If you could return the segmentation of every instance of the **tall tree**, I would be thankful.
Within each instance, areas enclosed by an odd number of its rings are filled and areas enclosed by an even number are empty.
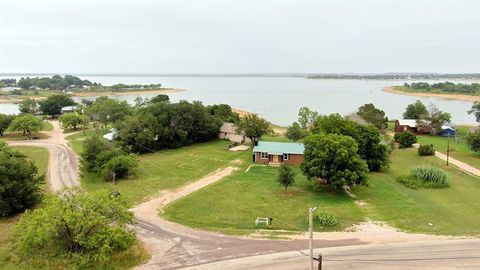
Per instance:
[[[284,164],[282,164],[279,169],[277,180],[278,183],[285,188],[285,190],[294,183],[295,179],[295,174],[292,169]]]
[[[37,133],[41,130],[43,126],[43,122],[41,120],[34,116],[30,114],[22,114],[24,115],[17,116],[12,122],[10,126],[11,129],[15,131],[21,131],[23,136],[28,136],[29,139],[31,139],[33,134]]]
[[[354,139],[348,136],[333,134],[315,134],[307,137],[305,141],[304,161],[301,165],[302,170],[309,180],[317,180],[317,182],[328,184],[338,190],[345,186],[352,186],[356,184],[361,184],[366,182],[366,176],[368,171],[368,167],[364,160],[362,160],[358,154],[358,146]]]
[[[35,114],[38,110],[38,103],[33,99],[28,98],[23,100],[22,100],[20,104],[19,105],[19,109],[21,113],[26,113]]]
[[[0,136],[3,136],[5,131],[7,130],[14,118],[14,116],[10,115],[0,114]]]
[[[248,114],[241,118],[241,119],[237,125],[237,130],[245,132],[245,135],[253,141],[260,138],[264,135],[270,132],[272,132],[272,129],[269,122],[255,114]]]
[[[447,123],[451,121],[451,116],[449,113],[442,111],[437,107],[433,104],[430,104],[429,110],[429,114],[427,118],[427,119],[431,121],[432,131],[432,133],[437,133],[441,132],[441,127],[446,121]]]
[[[358,110],[357,114],[369,123],[370,123],[377,127],[377,128],[382,129],[386,127],[386,123],[388,120],[385,116],[385,112],[375,107],[372,103],[368,103],[361,106]]]
[[[302,107],[299,109],[298,116],[298,122],[302,128],[302,129],[306,130],[311,127],[316,118],[319,116],[318,112],[311,110],[307,107]]]
[[[405,112],[404,111],[403,118],[406,119],[423,119],[427,117],[428,117],[428,111],[425,105],[419,100],[418,99],[415,103],[411,104],[408,105]]]
[[[76,130],[78,126],[82,125],[83,124],[88,123],[87,118],[86,116],[77,114],[78,113],[64,113],[66,114],[62,114],[59,118],[59,120],[62,124],[64,129],[72,129]]]
[[[44,183],[45,177],[43,174],[39,174],[37,168],[32,162],[28,161],[24,155],[6,146],[6,144],[0,141],[0,217],[4,217],[10,215],[21,212],[26,209],[35,206],[41,199],[43,191],[42,183]]]
[[[76,104],[74,100],[70,97],[66,95],[61,94],[57,94],[55,95],[49,96],[46,100],[39,102],[40,106],[40,110],[45,114],[47,115],[51,115],[53,117],[62,113],[61,112],[62,107],[68,106],[72,106]]]
[[[89,106],[87,110],[87,114],[96,121],[99,121],[105,125],[109,123],[115,123],[122,120],[131,113],[131,109],[126,101],[119,101],[115,99],[110,98],[103,96],[96,99],[94,103]]]
[[[297,141],[304,138],[305,137],[307,132],[301,128],[301,127],[297,122],[293,122],[292,125],[287,128],[286,134],[287,138],[288,138],[296,142]]]
[[[467,143],[469,147],[472,151],[479,152],[480,152],[480,129],[470,133],[467,136]]]
[[[476,101],[478,102],[475,102],[472,106],[471,110],[468,111],[469,114],[473,114],[475,117],[477,122],[480,123],[480,101]]]

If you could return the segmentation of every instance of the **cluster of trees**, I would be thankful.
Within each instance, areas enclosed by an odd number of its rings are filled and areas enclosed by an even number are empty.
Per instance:
[[[32,87],[55,90],[63,90],[71,86],[79,87],[84,86],[89,86],[93,84],[87,80],[83,80],[78,77],[70,75],[66,75],[63,77],[59,75],[55,75],[51,77],[37,77],[33,78],[27,77],[23,77],[18,81],[17,85],[23,89],[28,89]]]
[[[61,114],[61,110],[63,107],[76,105],[77,103],[70,97],[66,95],[62,94],[55,94],[50,96],[46,99],[38,102],[36,100],[28,98],[23,100],[19,105],[19,109],[21,113],[37,114],[38,112],[42,112],[43,114],[48,115],[54,117]]]
[[[407,87],[415,90],[419,92],[441,92],[460,93],[471,94],[480,93],[480,84],[478,83],[467,84],[459,83],[456,84],[451,82],[446,81],[446,82],[430,84],[426,82],[422,82],[407,84],[409,83],[404,83],[404,87]]]
[[[16,79],[0,79],[0,88],[3,87],[14,87],[18,84],[17,83]]]
[[[431,103],[428,109],[419,99],[415,103],[409,104],[403,114],[403,118],[406,119],[427,120],[431,122],[430,133],[436,133],[441,132],[441,128],[442,124],[446,122],[450,122],[452,117],[450,113],[442,111],[437,107]]]
[[[33,135],[39,132],[43,128],[43,124],[42,120],[30,114],[21,114],[17,116],[10,115],[0,114],[0,136],[3,136],[6,130],[9,129],[13,131],[21,131],[23,136],[28,136],[29,139],[31,139]]]
[[[110,88],[114,90],[131,89],[157,89],[161,88],[162,84],[158,83],[154,84],[144,84],[146,85],[140,84],[136,84],[128,85],[121,83],[117,84],[115,84],[110,86]]]
[[[45,177],[43,174],[39,174],[37,167],[22,154],[19,152],[8,147],[4,142],[0,142],[0,217],[9,216],[23,211],[36,205],[42,199],[42,185],[45,181]]]

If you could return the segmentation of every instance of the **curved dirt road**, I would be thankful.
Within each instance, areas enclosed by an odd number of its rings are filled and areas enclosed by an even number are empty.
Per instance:
[[[72,187],[80,184],[79,179],[79,161],[78,157],[68,145],[65,136],[71,134],[64,134],[61,129],[58,121],[50,121],[53,126],[53,130],[49,131],[44,131],[42,132],[50,137],[46,139],[21,141],[7,141],[8,145],[13,146],[34,146],[46,148],[49,153],[49,159],[47,171],[47,178],[50,190],[54,192],[58,191],[65,187]]]

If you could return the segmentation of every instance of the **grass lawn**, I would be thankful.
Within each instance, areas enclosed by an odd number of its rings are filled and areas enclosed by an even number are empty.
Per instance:
[[[135,175],[128,179],[118,181],[116,185],[106,182],[99,176],[93,173],[85,173],[82,177],[82,186],[87,190],[94,190],[105,188],[119,191],[129,201],[133,203],[138,203],[151,196],[163,189],[174,188],[192,181],[194,181],[220,168],[228,166],[234,159],[251,160],[251,151],[241,151],[237,152],[225,150],[229,143],[226,141],[219,140],[210,142],[192,145],[176,149],[163,150],[153,153],[139,155],[139,166]]]
[[[463,173],[454,167],[447,167],[439,160],[433,157],[419,157],[414,149],[393,151],[391,168],[384,172],[369,174],[369,185],[355,188],[358,199],[368,203],[364,206],[357,206],[351,198],[345,195],[339,195],[327,190],[314,191],[312,186],[296,168],[296,184],[286,193],[275,181],[277,168],[254,166],[248,172],[240,171],[211,186],[205,188],[167,206],[164,217],[172,221],[194,227],[236,234],[247,234],[255,231],[254,221],[257,216],[273,216],[273,225],[270,229],[299,230],[307,230],[307,208],[313,206],[332,214],[338,219],[339,225],[332,230],[340,230],[366,219],[380,220],[406,231],[438,234],[461,235],[480,235],[480,203],[478,199],[480,188],[480,180]],[[445,170],[450,177],[450,187],[443,189],[431,189],[413,190],[395,181],[398,176],[409,174],[411,168],[420,165],[431,165]],[[317,226],[315,230],[325,230]],[[432,222],[433,226],[427,224]]]
[[[49,151],[44,148],[40,147],[26,146],[16,146],[11,148],[17,150],[26,155],[28,159],[34,163],[37,167],[39,171],[39,173],[46,173],[47,168],[48,164],[48,152]]]
[[[462,129],[459,128],[459,135],[458,143],[454,138],[450,138],[450,147],[451,151],[450,153],[452,157],[468,164],[472,166],[480,169],[480,154],[470,150],[466,142],[465,135],[462,135]],[[448,138],[444,137],[428,135],[417,136],[418,144],[433,144],[436,151],[446,154]]]
[[[298,166],[293,167],[296,173],[296,180],[295,185],[286,191],[275,181],[278,169],[274,167],[254,166],[247,172],[239,171],[219,182],[196,192],[168,206],[164,214],[166,218],[172,221],[182,223],[192,227],[207,229],[235,234],[248,234],[257,229],[254,223],[256,217],[273,217],[273,225],[268,229],[279,230],[305,231],[308,225],[307,216],[308,207],[318,206],[320,210],[325,206],[339,207],[338,208],[325,211],[335,215],[339,222],[338,226],[327,229],[323,229],[316,226],[316,230],[320,231],[327,230],[341,230],[364,219],[364,213],[349,196],[326,190],[317,191],[313,189],[312,184],[302,175]]]
[[[389,172],[374,173],[370,174],[369,187],[358,188],[358,197],[368,203],[369,217],[373,219],[385,221],[392,225],[405,231],[453,235],[480,235],[480,204],[478,197],[480,190],[480,179],[470,176],[451,166],[447,167],[445,163],[434,157],[419,157],[414,149],[395,150],[392,155],[392,164]],[[443,170],[449,175],[450,187],[441,189],[420,189],[416,190],[408,188],[396,181],[397,176],[407,176],[413,167],[422,165],[434,166]],[[433,226],[427,224],[432,222]]]
[[[86,138],[94,135],[96,130],[92,129],[87,129],[85,132],[85,136],[82,131],[68,136],[67,135],[66,139],[71,147],[77,154],[81,154],[83,141]],[[105,130],[100,130],[101,134],[105,134],[109,132],[106,128]]]
[[[9,141],[28,140],[28,136],[24,136],[20,133],[22,132],[12,131],[8,129],[7,128],[7,132],[5,132],[4,136],[0,137],[0,140],[7,141]],[[53,125],[47,121],[43,121],[43,126],[41,130],[42,131],[49,131],[53,129]],[[34,139],[44,139],[48,137],[45,134],[39,133],[36,134],[32,135],[33,140]]]

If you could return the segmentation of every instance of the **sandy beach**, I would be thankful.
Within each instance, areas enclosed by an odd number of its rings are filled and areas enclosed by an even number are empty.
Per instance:
[[[446,99],[451,99],[465,101],[473,102],[480,101],[480,96],[465,95],[459,94],[450,94],[430,93],[426,93],[406,92],[395,90],[393,86],[389,86],[387,87],[383,87],[381,91],[394,94],[404,95],[415,96],[430,97],[434,97]]]

